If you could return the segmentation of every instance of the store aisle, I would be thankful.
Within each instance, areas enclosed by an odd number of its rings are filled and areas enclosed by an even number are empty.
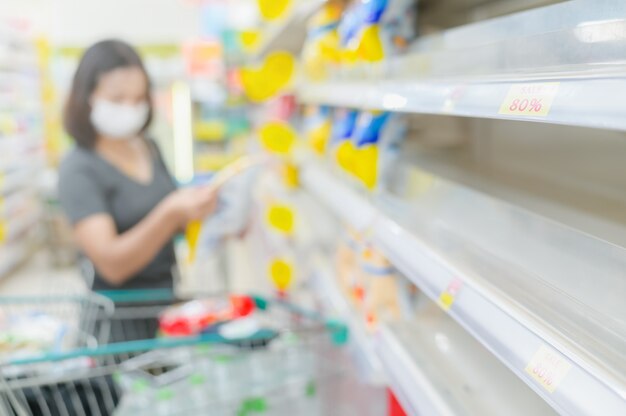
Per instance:
[[[56,268],[52,266],[47,252],[43,250],[35,254],[32,259],[15,271],[0,281],[0,296],[31,295],[49,295],[73,293],[81,292],[86,290],[86,286],[81,277],[79,271],[76,267],[71,267]]]

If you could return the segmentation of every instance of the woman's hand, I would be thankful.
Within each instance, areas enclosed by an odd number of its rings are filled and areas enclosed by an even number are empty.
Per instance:
[[[194,188],[187,188],[178,190],[169,195],[163,202],[174,219],[180,227],[186,226],[189,222],[197,220],[202,220],[214,212],[217,206],[218,196],[218,191],[211,187],[198,187]]]

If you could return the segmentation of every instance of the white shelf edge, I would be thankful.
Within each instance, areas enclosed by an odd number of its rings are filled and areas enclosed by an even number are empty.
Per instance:
[[[302,84],[298,89],[298,98],[304,103],[371,110],[381,110],[420,114],[445,115],[480,118],[525,121],[619,130],[626,130],[626,77],[622,76],[612,78],[564,78],[501,80],[478,80],[469,78],[465,80],[443,81],[380,80],[376,79],[360,81],[334,81],[316,84]],[[531,85],[558,82],[559,87],[548,114],[544,116],[536,116],[500,114],[500,108],[513,85]]]
[[[413,281],[432,299],[436,301],[449,284],[460,278],[464,283],[449,312],[451,316],[465,328],[519,377],[556,410],[565,414],[626,414],[626,392],[591,373],[584,363],[578,363],[576,355],[548,335],[549,331],[541,331],[526,325],[529,321],[520,317],[517,310],[507,309],[499,299],[484,288],[476,286],[459,270],[454,269],[442,258],[429,250],[428,246],[413,236],[392,220],[376,210],[373,205],[339,182],[314,163],[305,164],[301,175],[303,186],[315,195],[345,221],[357,229],[364,230],[364,224],[372,229],[374,241],[400,271]],[[557,351],[571,367],[569,372],[556,391],[550,393],[525,372],[525,368],[539,349],[546,346]]]

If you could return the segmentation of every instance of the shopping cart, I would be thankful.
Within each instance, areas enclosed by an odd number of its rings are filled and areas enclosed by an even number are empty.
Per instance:
[[[87,346],[94,346],[108,342],[110,331],[110,324],[114,311],[114,304],[109,298],[90,292],[89,293],[54,296],[18,296],[0,297],[0,324],[7,324],[12,323],[13,328],[19,331],[23,339],[16,339],[15,335],[0,332],[0,354],[7,355],[14,349],[28,352],[29,327],[34,330],[41,328],[45,330],[55,330],[63,337],[58,339],[64,343],[57,347],[72,348]]]
[[[158,317],[165,308],[179,301],[184,300],[176,296],[172,289],[148,289],[144,290],[120,290],[100,291],[96,293],[114,303],[115,307],[113,313],[109,315],[105,314],[99,318],[95,324],[96,328],[102,326],[110,328],[108,342],[113,343],[154,338],[158,331]]]
[[[261,329],[246,337],[226,337],[218,331],[188,337],[144,339],[83,348],[7,361],[0,365],[0,414],[12,416],[35,415],[151,415],[313,415],[332,414],[333,384],[339,381],[343,373],[336,356],[348,337],[346,326],[341,323],[322,319],[319,315],[279,300],[254,297]],[[129,298],[135,294],[120,294]]]

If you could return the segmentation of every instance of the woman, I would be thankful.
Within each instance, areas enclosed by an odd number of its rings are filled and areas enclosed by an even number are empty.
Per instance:
[[[153,114],[149,79],[141,59],[132,47],[122,41],[109,40],[96,43],[84,53],[75,75],[64,115],[65,128],[78,145],[64,159],[60,169],[59,189],[61,203],[72,224],[74,237],[81,251],[90,259],[95,271],[93,290],[123,289],[170,288],[173,282],[172,269],[176,265],[172,238],[190,221],[204,218],[214,210],[217,197],[212,190],[201,188],[178,190],[162,159],[157,146],[145,135]]]

